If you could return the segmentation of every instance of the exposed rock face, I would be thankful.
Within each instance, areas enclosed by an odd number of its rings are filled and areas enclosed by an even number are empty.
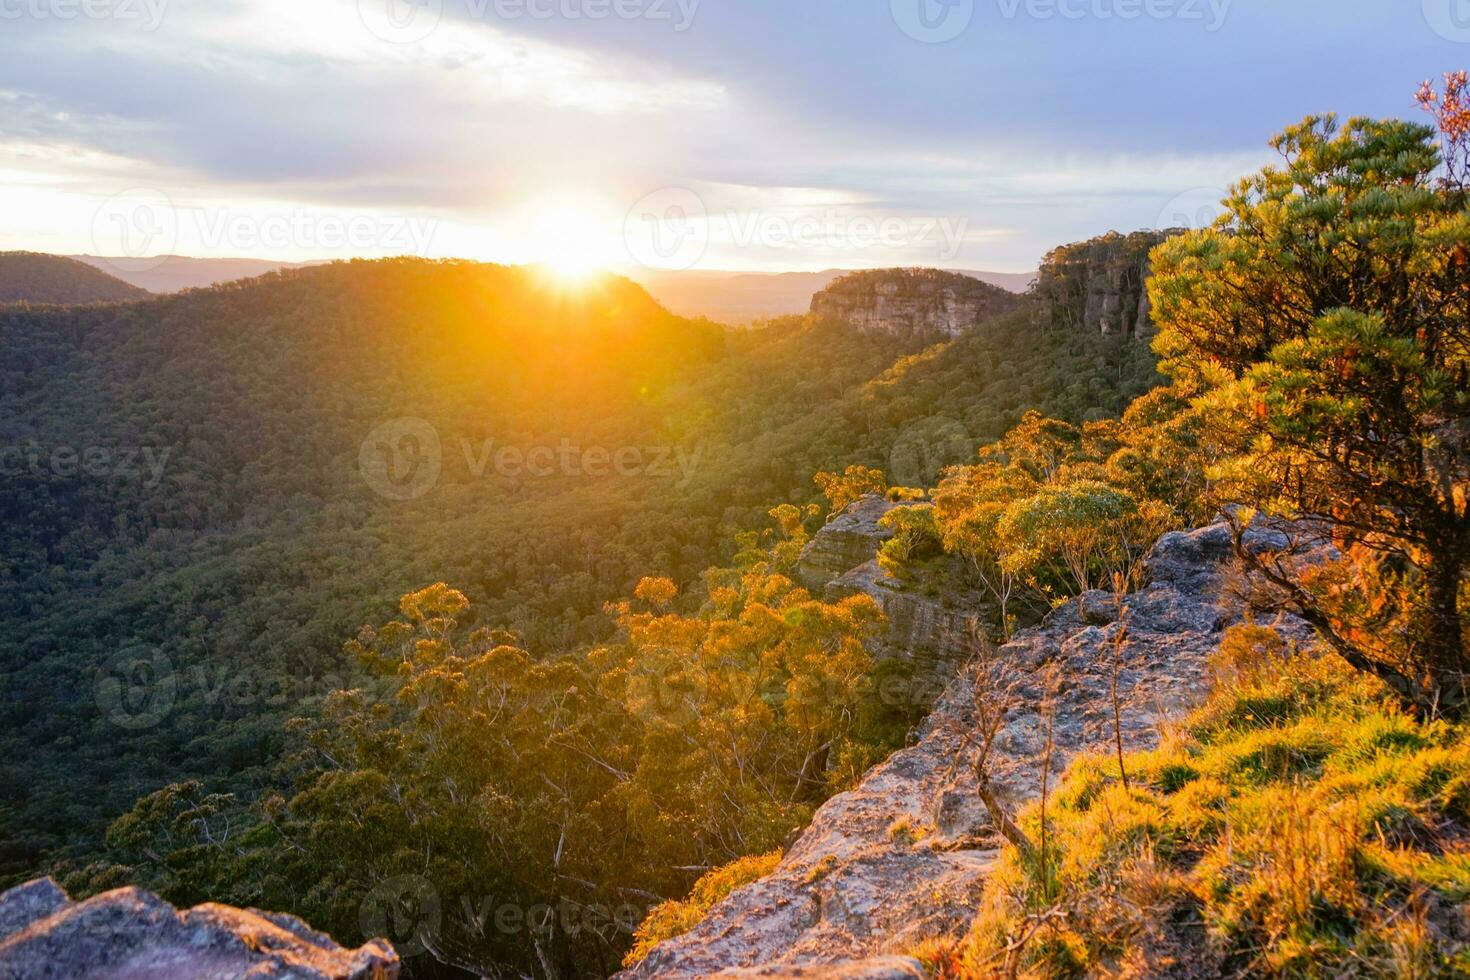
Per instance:
[[[800,977],[811,965],[831,964],[827,977],[862,977],[895,961],[878,957],[902,953],[921,937],[961,935],[970,925],[981,889],[1001,846],[975,788],[970,762],[974,754],[973,679],[967,672],[950,683],[915,746],[900,751],[869,772],[857,788],[827,800],[772,874],[729,895],[691,932],[661,944],[624,979],[752,975],[721,970],[762,967],[761,976]],[[1184,715],[1206,688],[1206,661],[1225,628],[1242,619],[1243,611],[1219,602],[1219,572],[1231,553],[1229,528],[1222,522],[1197,530],[1164,535],[1148,558],[1150,585],[1125,599],[1121,617],[1112,595],[1093,591],[1053,611],[1041,625],[1020,632],[992,658],[1008,669],[1019,693],[991,750],[991,781],[1018,805],[1039,793],[1046,720],[1041,709],[1048,676],[1055,676],[1053,777],[1080,751],[1109,749],[1112,733],[1109,677],[1117,655],[1125,750],[1155,746],[1160,722]],[[1312,633],[1303,621],[1284,616],[1276,624],[1286,635],[1305,641]],[[1270,532],[1258,529],[1246,540],[1259,546],[1277,544]],[[1115,638],[1126,627],[1125,641],[1119,649]]]
[[[1039,272],[1036,288],[1037,295],[1047,304],[1054,320],[1088,331],[1109,335],[1146,338],[1153,332],[1145,283],[1150,271],[1148,253],[1155,245],[1178,232],[1171,231],[1140,231],[1125,235],[1114,232],[1083,242],[1062,246],[1048,253]]]
[[[883,610],[889,623],[884,647],[897,655],[929,667],[951,666],[969,653],[984,604],[980,597],[954,594],[929,595],[891,576],[876,561],[877,550],[893,533],[879,524],[884,515],[903,505],[872,493],[855,502],[816,533],[803,551],[797,569],[803,585],[830,602],[861,592],[872,596]]]
[[[826,585],[823,591],[824,600],[835,601],[858,592],[873,596],[887,618],[886,648],[901,657],[932,668],[953,667],[965,660],[972,651],[987,603],[978,595],[947,592],[931,595],[912,585],[894,578],[875,559],[864,562]]]
[[[801,553],[797,571],[803,585],[816,594],[822,592],[828,584],[858,566],[873,559],[884,541],[892,536],[892,532],[880,525],[881,519],[890,511],[901,505],[876,494],[869,494],[851,504],[816,533]]]
[[[811,312],[843,322],[861,331],[885,333],[920,340],[935,340],[955,336],[985,320],[1014,310],[1021,301],[1016,294],[962,274],[931,269],[862,270],[843,276],[812,297]]]
[[[355,950],[344,949],[294,917],[209,903],[181,912],[151,893],[137,888],[121,888],[73,903],[50,878],[40,878],[0,894],[0,980],[35,980],[85,977],[89,980],[226,980],[243,977],[288,980],[392,980],[399,975],[399,958],[385,940],[374,940]]]

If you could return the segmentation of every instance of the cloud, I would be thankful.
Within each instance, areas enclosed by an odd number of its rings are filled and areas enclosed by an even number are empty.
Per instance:
[[[0,166],[7,177],[5,245],[66,241],[83,251],[90,211],[128,188],[162,187],[191,213],[401,217],[436,224],[438,251],[514,260],[523,232],[548,247],[545,214],[579,214],[578,231],[615,242],[632,203],[663,187],[697,188],[715,215],[707,264],[806,267],[936,260],[923,249],[848,248],[839,234],[806,245],[735,233],[756,217],[800,228],[889,221],[949,221],[958,250],[951,264],[1027,270],[1049,246],[1106,230],[1142,227],[1188,211],[1267,158],[1264,141],[1280,125],[1314,109],[1391,113],[1405,100],[1436,41],[1420,17],[1352,0],[1354,17],[1336,16],[1335,0],[1303,0],[1290,11],[1256,0],[1235,0],[1223,28],[1208,34],[1189,24],[1007,18],[994,3],[977,0],[973,26],[949,44],[925,45],[901,33],[884,3],[856,6],[849,0],[686,0],[689,22],[570,16],[564,8],[603,0],[558,0],[555,17],[509,16],[488,0],[169,0],[155,31],[138,21],[21,18],[0,25]],[[1345,43],[1371,34],[1378,55],[1349,78],[1334,70]]]

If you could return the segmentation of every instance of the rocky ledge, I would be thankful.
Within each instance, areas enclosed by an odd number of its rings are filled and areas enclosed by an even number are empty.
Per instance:
[[[40,980],[83,977],[89,980],[228,980],[244,977],[261,980],[392,980],[399,975],[399,958],[386,940],[373,940],[358,949],[345,949],[292,916],[208,903],[181,912],[152,893],[136,888],[121,888],[75,903],[49,878],[39,878],[0,894],[0,980]]]
[[[901,956],[923,937],[961,935],[970,924],[984,880],[1002,846],[976,790],[970,762],[976,751],[976,675],[988,667],[971,667],[950,683],[915,746],[899,751],[867,774],[858,787],[827,800],[772,874],[732,893],[689,933],[661,944],[638,966],[619,975],[625,980],[719,976],[862,978],[921,976],[917,963]],[[989,772],[998,793],[1018,807],[1039,793],[1046,724],[1043,704],[1049,690],[1053,709],[1053,778],[1080,752],[1109,748],[1112,736],[1109,682],[1116,656],[1125,750],[1156,746],[1163,722],[1184,716],[1206,687],[1206,664],[1224,629],[1242,620],[1246,611],[1221,597],[1221,573],[1232,552],[1229,527],[1221,523],[1161,537],[1147,561],[1150,585],[1118,602],[1109,593],[1091,592],[1071,601],[984,658],[984,664],[1004,668],[1014,698],[991,750]],[[1303,621],[1284,616],[1276,625],[1287,635],[1305,642],[1312,633]],[[1249,533],[1246,543],[1280,548],[1279,535],[1262,528]]]
[[[892,536],[892,532],[880,525],[884,515],[903,504],[889,501],[877,493],[864,496],[830,519],[813,537],[803,550],[799,558],[797,572],[802,584],[814,593],[820,594],[828,584],[860,565],[873,559],[882,543]]]
[[[877,550],[893,533],[879,523],[888,512],[910,504],[892,502],[875,494],[864,496],[828,522],[803,549],[796,572],[804,587],[832,602],[860,592],[871,596],[884,612],[888,625],[886,635],[876,654],[907,660],[934,671],[952,671],[970,653],[985,601],[977,595],[959,594],[952,588],[926,590],[921,583],[900,581],[887,573],[876,559]]]
[[[860,331],[883,333],[922,340],[936,340],[958,335],[985,320],[1014,310],[1022,300],[1018,295],[966,275],[934,269],[863,270],[840,277],[812,298],[810,312],[843,322]]]

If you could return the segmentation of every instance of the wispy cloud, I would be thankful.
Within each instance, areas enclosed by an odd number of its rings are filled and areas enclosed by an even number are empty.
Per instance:
[[[600,257],[631,261],[622,241],[630,207],[664,187],[692,189],[705,207],[706,265],[751,268],[937,262],[933,249],[864,244],[869,225],[945,221],[957,251],[944,264],[1022,270],[1054,243],[1199,213],[1213,194],[1267,158],[1267,135],[1307,111],[1398,112],[1414,82],[1464,54],[1432,31],[1418,12],[1344,0],[1304,0],[1289,11],[1265,0],[1234,0],[1219,31],[1201,32],[1186,23],[1010,19],[979,0],[965,33],[941,45],[907,37],[884,4],[854,5],[847,0],[658,0],[667,21],[554,16],[509,16],[492,0],[419,0],[434,15],[431,30],[399,36],[373,19],[408,0],[158,0],[159,21],[7,19],[0,34],[0,245],[91,250],[94,213],[118,194],[159,188],[188,215],[253,214],[257,223],[285,215],[435,224],[433,252],[514,261],[591,238]],[[1323,71],[1352,39],[1372,38],[1379,56],[1349,77]],[[298,242],[265,257],[319,257],[332,249]],[[239,238],[214,243],[181,235],[180,248],[238,247]],[[770,230],[825,229],[818,235],[749,233]]]

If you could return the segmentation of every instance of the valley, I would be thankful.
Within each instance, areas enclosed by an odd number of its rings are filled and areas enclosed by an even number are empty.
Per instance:
[[[602,606],[651,574],[691,583],[775,504],[813,501],[812,474],[860,459],[919,486],[1037,405],[1076,419],[1111,414],[1153,382],[1151,355],[1140,345],[1056,329],[1048,312],[1020,300],[962,333],[864,330],[822,316],[790,317],[750,333],[670,316],[630,282],[608,278],[584,293],[564,293],[526,269],[406,260],[314,267],[115,309],[0,311],[0,336],[11,353],[0,381],[4,442],[43,460],[10,476],[0,611],[7,623],[8,871],[24,877],[42,856],[92,853],[104,825],[146,792],[189,777],[236,789],[265,784],[284,745],[281,722],[364,678],[338,649],[359,625],[385,616],[398,596],[439,580],[467,590],[485,624],[514,630],[541,656],[598,640],[612,625]],[[436,442],[437,477],[403,491],[372,476],[376,453],[408,466],[421,422]],[[153,459],[155,469],[96,473],[51,465],[56,452]],[[609,463],[618,451],[637,464],[620,470]]]

